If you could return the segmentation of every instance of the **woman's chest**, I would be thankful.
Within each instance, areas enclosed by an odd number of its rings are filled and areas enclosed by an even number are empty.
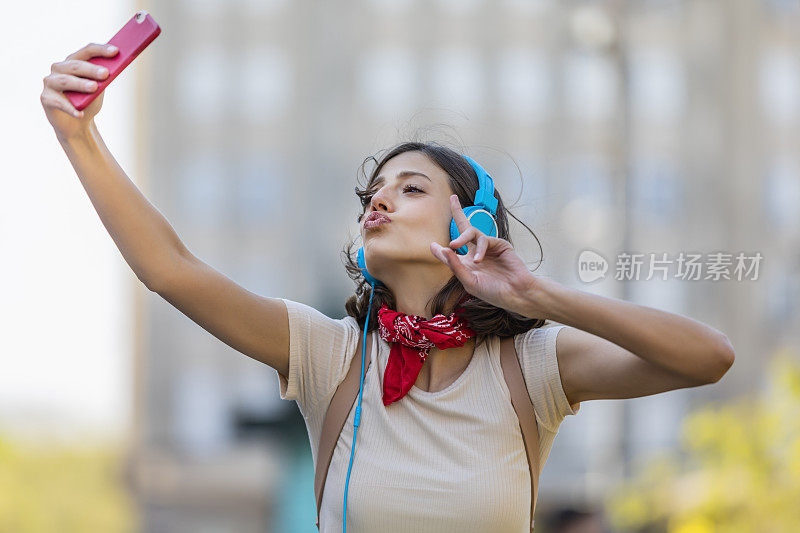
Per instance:
[[[530,499],[530,474],[521,434],[515,412],[500,388],[493,388],[491,379],[485,383],[477,372],[475,378],[460,385],[464,387],[440,395],[429,395],[413,391],[398,402],[386,407],[380,401],[380,388],[374,379],[365,380],[365,393],[362,399],[362,411],[348,487],[347,522],[353,531],[528,531]],[[341,530],[343,499],[353,440],[353,408],[337,442],[326,481],[320,523],[333,523]]]

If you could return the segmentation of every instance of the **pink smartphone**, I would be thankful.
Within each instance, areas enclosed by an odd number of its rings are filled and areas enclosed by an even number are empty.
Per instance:
[[[98,85],[96,90],[90,93],[66,90],[64,94],[78,110],[82,110],[92,102],[161,32],[160,28],[150,14],[143,10],[136,13],[107,43],[117,47],[118,51],[113,57],[99,56],[92,57],[87,61],[108,68],[109,74],[104,80],[95,80]]]

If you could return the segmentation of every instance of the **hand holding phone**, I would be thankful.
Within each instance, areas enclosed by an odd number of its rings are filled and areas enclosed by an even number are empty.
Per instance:
[[[160,34],[160,28],[144,10],[135,14],[109,42],[117,50],[109,50],[105,44],[91,43],[71,54],[65,60],[51,64],[51,72],[43,78],[44,86],[40,99],[48,119],[59,139],[63,139],[85,134],[92,119],[99,111],[102,105],[104,88],[151,42]]]
[[[111,57],[98,56],[90,58],[88,62],[108,69],[108,76],[97,82],[96,89],[85,92],[66,90],[64,94],[77,110],[83,110],[161,33],[160,28],[151,15],[144,11],[139,11],[106,43],[118,47],[119,53]]]

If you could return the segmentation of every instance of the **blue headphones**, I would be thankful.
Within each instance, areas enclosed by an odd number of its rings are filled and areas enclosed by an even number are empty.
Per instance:
[[[475,195],[474,205],[462,208],[470,224],[478,229],[488,236],[496,237],[498,233],[496,221],[497,200],[494,196],[494,185],[491,177],[479,164],[465,154],[463,157],[470,163],[477,175],[479,187]],[[382,285],[383,283],[372,276],[367,270],[362,246],[358,249],[357,263],[367,283]],[[461,235],[455,220],[451,218],[450,227],[450,235],[452,241]],[[466,244],[455,250],[460,255],[465,255],[469,252]]]
[[[470,224],[489,236],[496,237],[497,233],[496,214],[497,200],[494,196],[494,186],[492,178],[479,164],[466,155],[462,156],[470,163],[477,175],[479,187],[475,195],[474,205],[462,208]],[[363,330],[361,377],[358,400],[354,415],[354,432],[350,460],[347,473],[344,496],[343,521],[343,533],[346,531],[346,519],[347,497],[351,470],[353,462],[357,431],[360,422],[361,404],[363,389],[366,342],[366,326],[369,322],[369,314],[371,310],[375,284],[382,285],[380,281],[369,274],[367,270],[362,246],[358,251],[357,263],[365,279],[371,286],[370,300]],[[451,217],[450,230],[451,241],[455,239],[461,234],[455,221]],[[465,256],[468,252],[468,247],[465,245],[455,250],[459,254]]]

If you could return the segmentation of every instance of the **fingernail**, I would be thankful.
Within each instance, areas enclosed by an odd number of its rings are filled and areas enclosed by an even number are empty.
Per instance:
[[[108,45],[107,48],[110,51],[116,51],[117,49],[117,47],[113,45]]]

